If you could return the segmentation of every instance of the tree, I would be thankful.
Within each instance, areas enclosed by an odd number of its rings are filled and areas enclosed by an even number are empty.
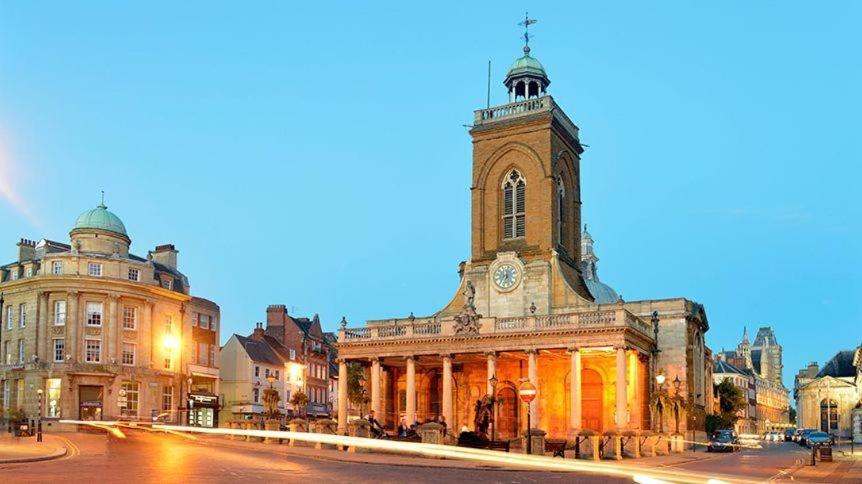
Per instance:
[[[746,399],[741,389],[735,386],[729,378],[725,378],[716,386],[716,392],[719,398],[719,402],[720,414],[724,417],[729,419],[734,422],[739,418],[737,414],[746,405]]]
[[[265,407],[265,411],[267,419],[279,419],[280,413],[278,409],[278,405],[280,398],[278,391],[273,388],[268,388],[263,391],[263,400]]]
[[[364,406],[370,402],[370,398],[363,383],[365,378],[365,369],[361,364],[353,362],[348,364],[348,383],[347,385],[348,401],[358,407],[363,415]]]
[[[797,416],[797,411],[796,409],[792,407],[787,407],[789,408],[788,413],[788,419],[790,423],[795,424],[796,424]]]
[[[293,395],[289,403],[293,405],[295,409],[302,409],[301,415],[304,415],[306,406],[309,400],[307,395],[301,390],[297,390]]]

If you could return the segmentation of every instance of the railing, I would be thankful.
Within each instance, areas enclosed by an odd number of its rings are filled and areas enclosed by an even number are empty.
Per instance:
[[[433,322],[421,323],[415,323],[413,326],[413,334],[422,336],[429,335],[439,335],[441,332],[441,321],[431,321]]]
[[[541,111],[549,110],[553,103],[547,95],[542,97],[529,99],[527,100],[481,110],[475,111],[475,123],[480,124],[491,121],[512,118]]]
[[[625,328],[630,328],[646,336],[651,338],[650,325],[626,310],[607,309],[605,310],[533,316],[498,318],[484,318],[480,320],[479,334],[540,331],[568,329]],[[420,322],[405,319],[380,321],[363,328],[348,328],[340,331],[339,342],[355,342],[371,340],[425,338],[443,335],[451,336],[456,334],[456,322],[452,319],[427,319]]]
[[[525,328],[527,322],[525,318],[501,318],[495,320],[495,330],[500,331],[508,331],[521,329]]]

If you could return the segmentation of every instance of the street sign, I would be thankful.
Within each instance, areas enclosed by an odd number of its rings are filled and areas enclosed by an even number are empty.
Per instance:
[[[529,381],[524,381],[520,386],[518,392],[520,398],[523,402],[528,403],[532,402],[535,398],[537,394],[537,388]]]
[[[127,394],[125,389],[120,389],[118,393],[120,397],[125,397],[126,395]]]

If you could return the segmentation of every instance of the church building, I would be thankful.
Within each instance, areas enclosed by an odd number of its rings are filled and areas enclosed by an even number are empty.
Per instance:
[[[472,427],[475,403],[487,395],[498,401],[494,429],[498,439],[521,437],[527,427],[527,410],[517,397],[519,384],[527,380],[537,387],[537,397],[530,405],[532,427],[546,431],[551,438],[571,438],[587,430],[598,432],[645,430],[686,433],[702,438],[706,413],[712,410],[712,358],[703,340],[709,327],[703,305],[684,298],[625,301],[610,287],[599,281],[593,237],[582,227],[580,164],[584,151],[577,126],[549,93],[550,78],[526,45],[504,78],[509,103],[476,111],[472,129],[473,155],[471,188],[472,242],[469,260],[460,264],[458,286],[453,298],[435,313],[427,316],[368,321],[364,327],[348,328],[344,320],[338,335],[339,367],[338,421],[341,432],[347,429],[347,364],[355,361],[367,366],[370,406],[385,425],[392,427],[404,417],[409,423],[444,416],[450,428]]]

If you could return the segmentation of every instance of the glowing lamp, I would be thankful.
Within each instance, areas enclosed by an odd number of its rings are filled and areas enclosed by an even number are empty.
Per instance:
[[[164,348],[168,350],[172,350],[179,347],[179,341],[177,337],[169,333],[164,336],[163,343]]]

